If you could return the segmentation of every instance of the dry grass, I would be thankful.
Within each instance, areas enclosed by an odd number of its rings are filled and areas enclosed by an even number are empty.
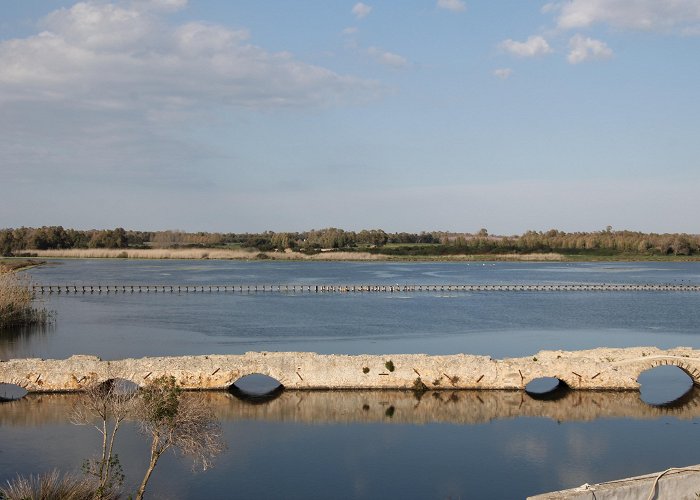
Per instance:
[[[550,261],[563,261],[567,259],[564,255],[556,253],[535,253],[531,254],[497,254],[475,255],[459,255],[449,256],[444,260],[484,261],[531,261],[535,262]]]
[[[289,260],[383,260],[382,256],[361,252],[327,252],[311,255],[295,252],[259,252],[255,250],[229,249],[65,249],[63,250],[35,250],[31,253],[41,257],[66,258],[118,258],[141,259],[210,259],[233,260],[255,260],[260,259]]]
[[[33,267],[39,266],[45,263],[45,261],[34,260],[30,259],[4,258],[0,258],[0,270],[5,269],[5,270],[16,271]]]
[[[48,312],[42,309],[34,308],[32,304],[32,293],[29,287],[29,278],[23,275],[19,275],[4,267],[0,267],[0,329],[15,326],[24,326],[34,324],[41,324],[45,323],[49,320],[49,316]]]
[[[95,497],[97,485],[91,479],[70,474],[60,475],[58,471],[54,471],[36,476],[32,475],[28,477],[18,476],[12,480],[8,480],[6,484],[0,486],[0,498],[11,500],[52,500],[56,499],[67,500],[91,500]],[[118,494],[110,492],[102,493],[102,498],[110,500],[119,498]]]
[[[259,260],[265,259],[276,260],[335,261],[397,261],[410,260],[435,261],[560,261],[567,260],[565,256],[556,253],[538,254],[499,254],[477,255],[413,256],[390,256],[365,252],[346,252],[340,251],[326,252],[310,255],[297,252],[259,252],[255,250],[231,249],[65,249],[63,250],[40,250],[32,251],[37,257],[60,258],[118,258],[141,259],[180,259]]]

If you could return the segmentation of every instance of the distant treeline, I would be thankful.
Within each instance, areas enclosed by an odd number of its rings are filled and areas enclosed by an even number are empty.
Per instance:
[[[531,231],[515,236],[493,236],[484,228],[476,233],[431,232],[409,233],[388,233],[380,229],[364,230],[358,232],[332,228],[299,232],[221,233],[170,231],[134,231],[121,228],[102,230],[85,230],[65,229],[59,225],[49,227],[0,229],[0,254],[5,256],[22,254],[32,250],[84,248],[215,248],[238,247],[254,249],[260,251],[283,251],[288,249],[310,253],[332,250],[363,251],[388,255],[426,256],[431,255],[529,253],[553,253],[591,255],[668,255],[687,256],[700,254],[700,235],[643,233],[630,231],[614,231],[609,227],[602,231],[568,233],[554,229],[544,232]]]

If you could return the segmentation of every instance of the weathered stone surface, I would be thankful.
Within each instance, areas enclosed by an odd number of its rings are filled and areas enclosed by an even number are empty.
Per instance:
[[[682,347],[664,351],[651,346],[619,349],[602,348],[584,351],[542,351],[532,356],[495,360],[489,357],[464,354],[437,356],[420,354],[364,355],[322,355],[306,352],[266,352],[229,355],[158,357],[104,361],[94,356],[76,355],[64,360],[18,359],[0,362],[0,382],[16,384],[31,392],[77,391],[92,383],[121,378],[143,385],[160,376],[173,375],[179,385],[186,389],[225,389],[245,375],[259,373],[273,377],[288,389],[412,389],[418,381],[430,389],[522,389],[532,380],[542,377],[556,377],[573,389],[638,390],[637,378],[641,372],[658,365],[676,365],[687,373],[700,386],[700,351]]]

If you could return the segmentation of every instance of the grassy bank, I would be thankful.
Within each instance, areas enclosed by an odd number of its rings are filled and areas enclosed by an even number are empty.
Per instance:
[[[45,261],[32,259],[14,258],[0,258],[0,270],[15,271],[26,269],[39,266],[45,264]]]

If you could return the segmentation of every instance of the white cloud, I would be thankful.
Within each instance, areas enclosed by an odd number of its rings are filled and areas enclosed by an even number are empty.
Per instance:
[[[498,78],[504,80],[508,79],[512,75],[513,71],[511,68],[499,68],[493,71],[493,75]]]
[[[227,104],[255,108],[306,105],[324,105],[373,92],[374,83],[338,74],[328,69],[303,62],[284,52],[270,52],[249,42],[246,30],[234,30],[218,25],[193,22],[176,26],[169,25],[164,17],[149,9],[141,9],[140,5],[154,6],[152,0],[148,3],[138,2],[112,4],[85,2],[51,13],[42,23],[45,31],[31,37],[0,41],[0,104],[17,101],[69,102],[77,106],[123,109],[130,108],[150,111],[165,108]],[[177,0],[158,0],[157,5],[185,5]]]
[[[564,29],[585,28],[598,23],[608,24],[615,27],[622,28],[645,30],[653,30],[683,33],[692,31],[700,25],[700,2],[695,0],[567,0],[556,3],[559,12],[557,19],[557,26]]]
[[[0,169],[16,182],[123,182],[141,186],[194,186],[213,181],[206,166],[221,164],[224,147],[191,136],[189,129],[216,130],[220,121],[235,123],[247,116],[247,111],[333,106],[373,99],[383,91],[379,83],[340,74],[323,67],[309,64],[285,52],[272,52],[251,43],[248,31],[198,22],[172,24],[166,14],[185,2],[123,0],[119,3],[81,2],[48,15],[41,23],[43,31],[30,37],[0,40]],[[225,157],[226,163],[235,164],[235,159]]]
[[[538,35],[539,36],[531,36],[524,42],[520,42],[509,39],[502,41],[499,46],[504,50],[514,55],[521,57],[532,57],[545,54],[552,52],[552,50],[548,43],[543,37]]]
[[[567,58],[570,64],[577,64],[589,60],[594,60],[607,59],[613,56],[613,52],[604,42],[576,34],[570,39],[569,44],[570,51]]]
[[[436,5],[440,8],[457,12],[465,11],[466,7],[465,3],[461,0],[438,0]]]
[[[554,12],[558,10],[559,10],[560,5],[555,2],[551,2],[544,5],[540,9],[543,14]]]
[[[352,13],[359,19],[365,18],[372,11],[372,7],[361,2],[359,2],[354,5],[352,9]]]
[[[394,68],[404,68],[409,66],[409,63],[407,59],[397,54],[374,47],[371,47],[367,49],[368,54],[378,62],[384,65]]]
[[[344,29],[343,28],[342,33],[344,35],[351,35],[357,33],[358,30],[357,27],[348,27]]]
[[[144,9],[149,9],[165,11],[177,11],[182,9],[186,7],[188,3],[188,0],[132,0],[134,4],[139,8]]]

